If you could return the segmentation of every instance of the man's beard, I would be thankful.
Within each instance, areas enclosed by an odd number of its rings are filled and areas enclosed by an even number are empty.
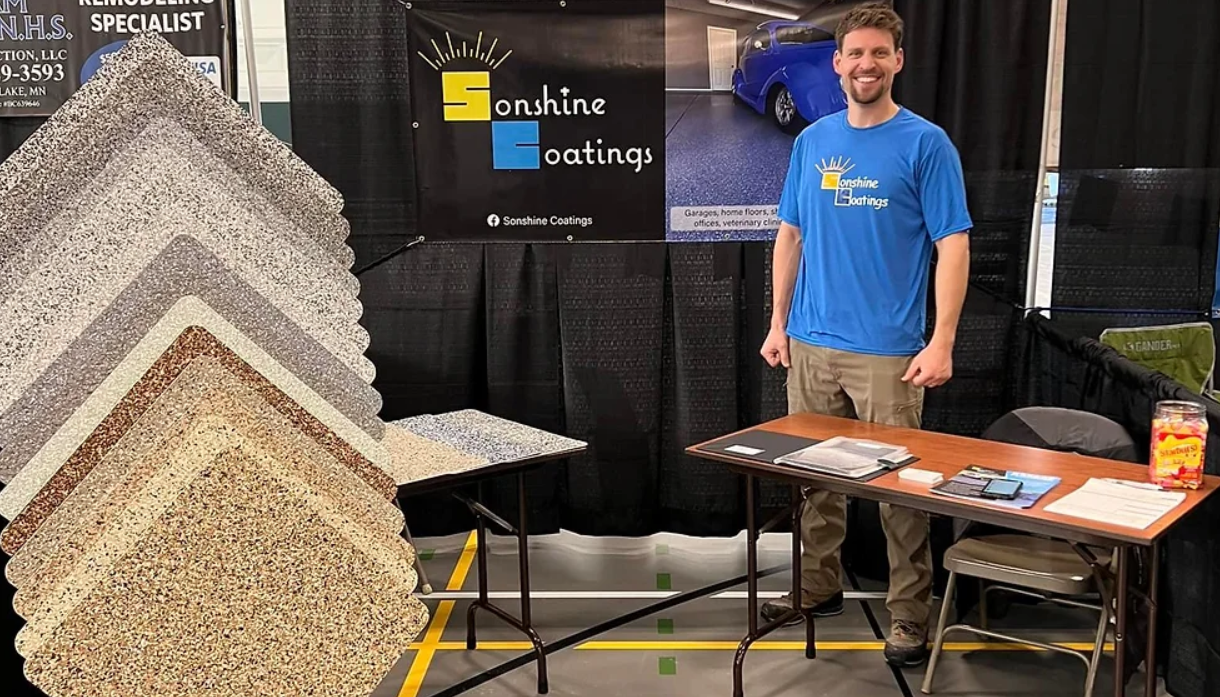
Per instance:
[[[887,89],[883,82],[884,78],[878,76],[876,92],[870,97],[865,97],[859,90],[859,85],[851,78],[846,78],[848,85],[848,89],[853,101],[859,104],[868,105],[878,101],[886,94]]]

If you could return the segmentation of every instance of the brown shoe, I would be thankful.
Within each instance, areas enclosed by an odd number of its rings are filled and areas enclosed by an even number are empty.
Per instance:
[[[902,667],[918,666],[926,660],[928,655],[927,638],[927,626],[907,620],[895,619],[891,625],[891,633],[886,642],[884,654],[887,662],[893,666]]]

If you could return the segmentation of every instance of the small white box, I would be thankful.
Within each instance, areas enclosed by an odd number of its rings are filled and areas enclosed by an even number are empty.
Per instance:
[[[935,485],[943,481],[943,477],[941,473],[922,469],[908,467],[899,471],[899,479],[924,484],[931,486]]]

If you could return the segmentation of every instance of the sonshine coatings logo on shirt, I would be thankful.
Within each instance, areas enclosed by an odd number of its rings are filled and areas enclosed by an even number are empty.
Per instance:
[[[601,138],[586,140],[581,147],[543,147],[541,117],[556,119],[605,117],[608,100],[595,96],[577,96],[565,85],[556,89],[544,82],[535,98],[493,99],[491,74],[513,53],[511,49],[496,57],[497,37],[484,51],[482,31],[472,49],[465,40],[455,48],[451,35],[446,31],[445,39],[448,50],[444,52],[435,39],[431,40],[435,55],[417,51],[418,55],[442,75],[443,117],[446,122],[485,122],[491,125],[493,168],[499,170],[538,170],[544,163],[549,166],[629,166],[637,173],[654,161],[650,147],[608,147]],[[487,69],[471,70],[448,67],[453,63],[469,68],[471,63]]]
[[[821,190],[834,191],[834,206],[839,207],[869,207],[879,210],[888,206],[889,198],[869,194],[880,188],[880,181],[859,175],[851,178],[846,177],[847,173],[854,169],[855,165],[851,163],[850,158],[837,157],[831,159],[829,163],[823,159],[816,168],[821,174]]]

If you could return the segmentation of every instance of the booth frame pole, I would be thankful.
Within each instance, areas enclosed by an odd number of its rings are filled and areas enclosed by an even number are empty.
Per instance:
[[[1032,221],[1028,252],[1028,262],[1024,308],[1027,315],[1036,305],[1041,239],[1042,235],[1043,189],[1047,177],[1051,123],[1051,108],[1054,91],[1055,62],[1060,12],[1062,7],[1066,7],[1067,0],[1051,0],[1047,58],[1048,62],[1045,81],[1042,128],[1038,177],[1035,187],[1034,215]]]
[[[252,0],[237,0],[241,14],[243,42],[246,62],[250,111],[251,116],[257,124],[262,125],[261,104],[259,97],[256,58],[255,60],[254,37],[252,22],[251,4]]]

